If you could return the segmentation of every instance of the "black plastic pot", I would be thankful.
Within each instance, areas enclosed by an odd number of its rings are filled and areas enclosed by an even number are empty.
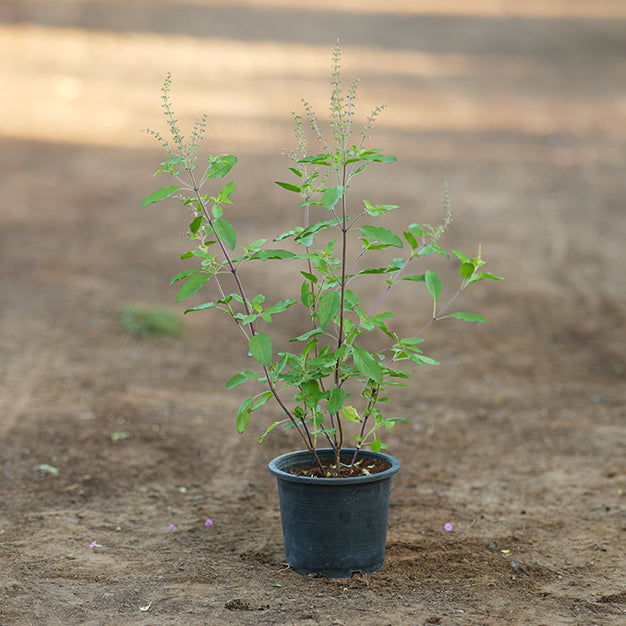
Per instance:
[[[269,471],[277,477],[286,563],[299,574],[319,573],[334,578],[350,577],[354,572],[369,573],[380,570],[384,563],[391,479],[400,470],[400,462],[391,455],[362,450],[358,457],[379,457],[390,463],[391,467],[382,472],[365,476],[346,478],[317,478],[290,474],[289,469],[311,463],[313,458],[309,451],[292,452],[273,459],[269,464]],[[321,461],[335,458],[332,450],[319,450]],[[342,459],[351,460],[354,450],[342,451]]]

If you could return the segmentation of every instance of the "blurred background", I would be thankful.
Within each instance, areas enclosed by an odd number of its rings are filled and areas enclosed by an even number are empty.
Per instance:
[[[533,379],[549,376],[584,377],[593,371],[610,382],[623,381],[623,338],[625,298],[626,4],[620,0],[388,0],[381,2],[362,0],[238,0],[224,1],[6,0],[0,3],[0,300],[3,380],[12,394],[3,394],[6,414],[19,415],[39,378],[22,376],[53,356],[61,370],[81,355],[104,376],[114,362],[130,358],[122,345],[104,354],[117,330],[111,320],[124,302],[172,305],[175,293],[166,283],[179,269],[186,215],[164,208],[137,208],[158,183],[151,177],[162,157],[159,145],[141,129],[164,130],[159,91],[167,71],[173,73],[172,101],[184,131],[203,111],[208,114],[206,152],[232,152],[240,156],[238,187],[232,217],[251,240],[290,224],[294,200],[272,183],[285,178],[283,149],[293,146],[292,111],[301,112],[304,97],[324,122],[327,118],[332,48],[341,40],[345,81],[359,77],[357,119],[363,121],[375,105],[386,104],[371,145],[400,158],[397,166],[381,168],[361,188],[374,201],[401,205],[400,222],[438,222],[445,183],[449,185],[456,220],[446,244],[473,252],[480,242],[491,271],[505,276],[507,283],[476,288],[467,307],[481,310],[493,324],[478,337],[500,368]],[[200,346],[207,347],[203,321],[190,320]],[[413,323],[412,297],[408,295],[405,324]],[[98,359],[88,349],[97,345]]]
[[[0,546],[0,622],[49,623],[55,613],[63,623],[146,622],[187,623],[209,613],[216,623],[364,623],[421,623],[463,619],[470,623],[594,623],[624,613],[624,513],[626,429],[626,0],[0,0]],[[372,166],[354,188],[354,200],[401,206],[390,214],[391,227],[440,222],[446,182],[454,211],[454,225],[441,244],[473,255],[481,243],[486,269],[507,279],[472,285],[457,309],[485,315],[486,325],[444,320],[429,330],[424,351],[443,365],[419,370],[408,389],[385,406],[386,414],[410,419],[385,434],[385,442],[404,464],[394,486],[388,567],[374,582],[293,579],[284,571],[275,489],[264,466],[272,456],[300,445],[288,431],[274,430],[261,447],[255,440],[277,416],[272,402],[256,414],[245,437],[234,431],[235,416],[246,391],[225,391],[226,380],[251,364],[231,320],[198,312],[184,317],[170,278],[190,265],[180,260],[190,216],[174,201],[140,208],[143,199],[170,180],[152,176],[164,159],[163,148],[141,129],[166,130],[160,99],[164,76],[172,74],[171,100],[185,135],[198,115],[207,112],[205,152],[237,154],[236,189],[228,215],[244,243],[281,232],[301,221],[296,197],[273,183],[290,179],[284,149],[294,147],[292,111],[301,113],[304,97],[326,126],[328,118],[332,53],[337,39],[342,43],[345,84],[358,77],[357,122],[385,103],[369,145],[399,158],[394,165]],[[433,308],[421,282],[392,290],[398,333],[414,333],[429,317]],[[246,280],[271,300],[299,295],[299,280],[271,262],[250,267]],[[457,267],[439,259],[434,267],[444,279],[443,300],[457,288]],[[276,327],[278,343],[296,329],[287,314]],[[374,301],[385,286],[374,281],[362,298]],[[232,616],[231,603],[263,609]]]

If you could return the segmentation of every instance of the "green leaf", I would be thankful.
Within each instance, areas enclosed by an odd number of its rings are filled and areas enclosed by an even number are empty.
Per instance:
[[[368,378],[374,380],[377,384],[382,384],[383,380],[383,371],[378,361],[368,352],[364,349],[353,346],[352,350],[354,365],[357,370]]]
[[[190,312],[204,310],[212,308],[216,308],[218,306],[213,302],[206,302],[208,303],[201,304],[186,310],[183,312],[186,314]]]
[[[413,275],[404,277],[400,280],[412,281],[421,282],[425,282],[425,274],[420,274],[422,275]]]
[[[425,274],[425,280],[427,288],[431,295],[434,301],[437,302],[442,290],[442,285],[441,281],[435,272],[427,270]]]
[[[365,225],[361,227],[361,235],[369,241],[377,241],[386,245],[401,248],[403,248],[402,240],[393,232],[383,227],[370,225]]]
[[[313,296],[309,281],[303,281],[301,288],[301,302],[305,307],[310,308],[313,303]]]
[[[396,162],[397,158],[391,155],[384,155],[378,154],[379,150],[369,150],[361,154],[361,158],[368,161],[374,162],[389,163]]]
[[[443,256],[448,259],[450,258],[449,254],[446,250],[439,246],[435,244],[432,244],[432,248],[434,252]]]
[[[461,276],[464,280],[470,277],[474,272],[475,268],[472,263],[468,261],[469,262],[464,262],[460,265],[459,270]]]
[[[392,428],[397,422],[408,422],[410,421],[406,418],[397,417],[393,418],[385,418],[383,423],[386,429]]]
[[[424,235],[424,230],[422,226],[422,225],[415,223],[408,225],[408,231],[412,234],[413,234],[415,238],[422,238]]]
[[[220,304],[229,304],[233,299],[237,302],[241,304],[243,304],[243,299],[240,294],[232,293],[227,295],[226,295],[217,302]]]
[[[261,407],[265,405],[269,399],[273,397],[273,392],[269,390],[255,397],[253,404],[253,409],[251,410],[256,410]]]
[[[429,256],[434,255],[435,251],[432,245],[426,245],[421,248],[419,248],[417,256]]]
[[[390,319],[394,317],[394,313],[390,312],[382,312],[384,313],[377,314],[367,318],[368,322],[378,327],[383,328],[385,327],[384,320]]]
[[[312,408],[316,406],[318,402],[322,397],[322,392],[321,392],[318,380],[312,379],[314,380],[306,380],[301,383],[301,389],[303,394],[306,399],[306,405]]]
[[[302,192],[301,191],[301,187],[288,183],[276,181],[274,183],[286,190],[298,193]]]
[[[416,346],[422,343],[424,343],[424,339],[420,337],[406,337],[408,338],[404,338],[399,342],[404,346]]]
[[[358,414],[357,409],[351,406],[346,406],[342,408],[342,417],[347,421],[358,423],[362,423],[362,420]]]
[[[365,163],[360,166],[354,170],[349,174],[349,176],[348,180],[350,180],[364,171],[368,164],[369,163]],[[351,160],[351,162],[355,162],[358,160]]]
[[[407,354],[407,358],[413,361],[421,366],[425,364],[432,365],[439,365],[439,362],[432,358],[427,356],[413,353],[414,354]]]
[[[237,238],[235,230],[231,224],[225,220],[221,219],[213,220],[213,229],[216,235],[227,245],[230,250],[234,250],[236,246]]]
[[[260,250],[262,245],[268,240],[265,239],[260,239],[251,243],[246,249],[247,251],[252,252]]]
[[[441,247],[435,244],[430,244],[424,246],[416,251],[416,256],[430,256],[436,253],[441,255],[449,259],[449,254]]]
[[[181,187],[174,185],[163,187],[155,191],[143,200],[140,207],[144,207],[150,204],[158,202],[165,199],[169,197],[178,191]]]
[[[271,339],[268,335],[261,333],[251,336],[249,343],[249,349],[252,357],[262,365],[269,366],[272,362],[273,352]]]
[[[410,375],[407,371],[403,370],[389,370],[387,375],[399,378],[409,379]],[[387,384],[393,385],[402,386],[407,386],[406,383],[401,383],[397,382],[391,382]]]
[[[262,311],[262,305],[265,300],[265,296],[262,294],[257,294],[252,300],[250,303],[252,309],[258,312]]]
[[[168,173],[172,175],[178,175],[179,171],[176,166],[181,165],[185,166],[185,158],[177,156],[173,156],[160,164],[166,169],[159,170],[153,175],[155,176],[161,173]]]
[[[263,443],[264,440],[272,430],[282,423],[279,421],[274,421],[259,438],[258,441],[259,443]],[[282,586],[279,584],[277,584],[273,586]]]
[[[380,439],[375,435],[374,436],[373,440],[370,444],[371,450],[376,453],[380,452],[380,451],[382,447],[382,443]]]
[[[171,279],[169,284],[171,285],[178,281],[183,280],[193,275],[197,274],[201,270],[195,269],[185,270],[180,272]]]
[[[499,280],[504,280],[504,278],[493,274],[488,272],[482,272],[471,277],[468,283],[477,282],[484,279]]]
[[[333,388],[330,392],[327,402],[327,409],[330,414],[336,414],[342,407],[345,397],[345,392],[340,388]]]
[[[296,228],[286,231],[281,234],[280,234],[274,238],[274,241],[280,241],[294,236],[295,235],[299,234],[304,229],[301,227],[296,227]]]
[[[388,211],[398,208],[398,205],[372,205],[368,200],[364,200],[365,210],[370,216],[377,217]]]
[[[277,363],[272,366],[272,377],[275,383],[276,382],[286,366],[290,355],[287,353],[278,353],[281,357]]]
[[[200,247],[191,251],[190,259],[192,257],[196,257],[204,259],[209,259],[213,260],[215,259],[214,255],[213,255],[206,250]],[[204,246],[208,248],[209,246],[214,244],[216,241],[211,241],[209,242],[205,242]]]
[[[450,317],[472,322],[485,322],[486,320],[484,317],[478,314],[459,312],[448,315]]]
[[[176,303],[180,302],[185,299],[198,292],[203,285],[210,280],[211,276],[210,274],[202,273],[197,273],[189,278],[180,289],[176,297]]]
[[[196,216],[198,217],[194,218],[190,224],[189,228],[191,233],[196,234],[201,226],[204,219],[203,216]]]
[[[254,399],[252,398],[248,398],[242,402],[238,410],[236,420],[236,429],[240,434],[244,432],[249,424],[252,407]]]
[[[211,165],[205,174],[205,178],[223,178],[234,166],[237,162],[237,157],[232,155],[223,155],[225,156],[216,157],[211,159]]]
[[[323,334],[323,330],[320,328],[316,328],[301,335],[290,341],[307,341],[313,337]]]
[[[331,163],[331,156],[323,153],[317,155],[306,157],[298,160],[297,163],[307,163],[319,165],[325,165],[329,166]]]
[[[469,262],[469,258],[465,254],[458,250],[454,249],[452,249],[452,251],[458,259],[464,263]]]
[[[330,210],[336,205],[340,198],[344,195],[345,189],[342,185],[337,185],[339,186],[330,187],[325,190],[322,197],[322,205],[326,210]]]
[[[254,253],[250,258],[254,260],[263,260],[286,259],[291,259],[296,258],[297,255],[293,252],[282,249],[276,249],[272,250],[259,250]]]
[[[322,220],[311,225],[305,229],[295,237],[295,241],[307,247],[311,246],[314,240],[313,235],[329,228],[337,225],[337,219],[332,219],[330,220]]]
[[[318,339],[314,339],[311,341],[303,348],[302,353],[302,358],[306,358],[310,353],[310,352],[314,350],[318,343]]]
[[[387,274],[391,271],[397,271],[398,267],[392,270],[388,267],[369,268],[359,271],[357,275],[370,275]]]
[[[218,202],[227,202],[235,189],[235,182],[231,181],[224,186],[220,192],[217,198]]]
[[[283,299],[270,307],[265,311],[273,314],[283,312],[293,305],[297,303],[297,301],[292,299]]]
[[[226,389],[231,389],[243,383],[247,380],[251,378],[258,378],[257,374],[247,370],[245,370],[233,376],[226,384]]]
[[[402,269],[406,265],[406,261],[402,258],[396,258],[392,259],[386,267],[371,268],[367,268],[358,272],[357,276],[358,275],[377,274],[394,273]]]
[[[315,239],[314,235],[310,234],[306,236],[304,236],[298,235],[295,240],[298,243],[306,248],[310,248],[313,244],[315,240]]]
[[[324,330],[333,319],[341,307],[341,297],[338,291],[326,292],[319,300],[318,307],[318,312],[320,327]]]
[[[414,235],[408,231],[404,231],[404,234],[403,232],[405,238],[409,244],[412,250],[416,250],[417,249],[419,245]]]
[[[246,315],[242,313],[237,313],[233,316],[236,321],[238,321],[241,326],[245,326],[254,322],[258,318],[258,314],[252,314]]]
[[[286,299],[280,301],[268,308],[260,314],[263,320],[267,322],[272,322],[272,315],[283,312],[293,305],[297,303],[297,301],[290,299]]]

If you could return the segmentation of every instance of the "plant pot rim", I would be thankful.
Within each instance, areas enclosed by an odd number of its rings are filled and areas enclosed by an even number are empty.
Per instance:
[[[326,477],[298,476],[286,471],[294,466],[303,465],[313,460],[313,454],[308,450],[301,450],[283,454],[271,460],[268,465],[269,472],[279,479],[291,482],[306,484],[334,485],[376,482],[391,478],[400,470],[401,463],[398,459],[388,454],[380,452],[377,453],[369,450],[359,450],[359,457],[380,458],[390,463],[390,467],[382,472],[354,477]],[[318,454],[324,459],[331,458],[334,452],[331,448],[317,449]],[[355,448],[342,448],[342,457],[347,456],[351,457],[355,453]]]

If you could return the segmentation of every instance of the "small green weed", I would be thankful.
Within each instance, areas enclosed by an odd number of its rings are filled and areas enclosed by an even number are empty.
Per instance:
[[[144,338],[152,338],[160,336],[169,336],[176,337],[181,336],[184,332],[184,326],[181,317],[178,313],[168,309],[144,305],[127,305],[118,309],[117,316],[117,320],[123,329],[132,334]]]

